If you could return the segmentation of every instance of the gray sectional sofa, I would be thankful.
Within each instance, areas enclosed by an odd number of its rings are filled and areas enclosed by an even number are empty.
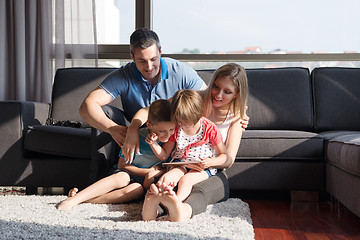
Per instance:
[[[307,68],[291,68],[259,69],[247,69],[249,84],[248,112],[250,123],[243,136],[234,165],[226,171],[229,181],[231,191],[252,190],[290,190],[327,192],[360,217],[360,69],[352,68],[316,68],[310,72]],[[0,186],[25,186],[29,189],[58,186],[67,188],[75,186],[84,187],[105,174],[107,169],[117,159],[116,154],[118,147],[111,140],[110,136],[95,129],[91,129],[79,116],[78,109],[85,96],[93,89],[114,69],[110,68],[70,68],[58,70],[55,77],[51,104],[16,101],[0,101]],[[110,118],[113,111],[120,111],[121,102],[114,102],[113,106],[103,107]],[[213,70],[200,70],[199,74],[206,82],[210,81]],[[120,123],[125,123],[130,119],[116,119]]]

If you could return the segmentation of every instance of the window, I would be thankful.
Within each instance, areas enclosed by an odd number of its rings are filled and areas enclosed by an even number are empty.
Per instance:
[[[333,53],[360,52],[360,15],[357,11],[360,7],[360,0],[319,0],[315,1],[311,0],[294,1],[280,0],[246,0],[242,1],[232,0],[207,0],[199,1],[185,0],[179,1],[153,0],[153,28],[160,36],[164,53],[193,53],[258,54],[315,53]]]
[[[135,0],[95,0],[96,8],[96,16],[97,34],[97,38],[98,44],[129,44],[129,37],[135,29]]]
[[[129,60],[128,47],[129,37],[136,27],[141,27],[142,23],[137,22],[139,15],[142,20],[149,22],[151,27],[158,33],[162,46],[163,56],[169,56],[190,63],[195,69],[216,68],[227,61],[237,62],[247,68],[297,66],[311,68],[322,66],[335,66],[360,67],[360,15],[356,12],[360,7],[360,2],[356,0],[320,0],[316,1],[306,0],[300,1],[272,0],[246,0],[242,1],[234,0],[186,0],[178,1],[156,0],[120,0],[108,1],[96,0],[97,5],[99,56],[105,63],[115,66],[120,65]],[[106,21],[100,18],[108,18]],[[107,39],[101,39],[108,35]],[[109,27],[110,31],[104,28]]]
[[[96,8],[96,16],[97,38],[98,45],[103,46],[99,48],[99,56],[104,59],[99,59],[99,66],[104,67],[118,67],[126,63],[130,57],[129,52],[129,37],[135,29],[135,0],[95,0]],[[111,56],[109,60],[109,55],[118,55],[119,51],[126,59],[120,60],[113,56]]]

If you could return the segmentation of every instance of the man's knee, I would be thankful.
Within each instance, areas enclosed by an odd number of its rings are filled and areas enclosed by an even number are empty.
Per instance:
[[[123,126],[128,126],[129,124],[129,120],[124,112],[120,109],[116,107],[109,105],[103,105],[102,108],[105,114],[108,118],[112,120],[116,123]]]

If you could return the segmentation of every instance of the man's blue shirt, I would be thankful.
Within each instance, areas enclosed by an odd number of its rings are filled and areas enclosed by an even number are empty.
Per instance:
[[[195,70],[185,63],[169,58],[161,58],[161,77],[153,88],[149,81],[143,79],[134,62],[130,62],[111,73],[99,86],[104,90],[114,99],[119,95],[120,95],[124,112],[132,118],[138,110],[144,107],[148,107],[152,102],[158,99],[170,99],[178,90],[187,89],[199,90],[204,89],[206,85],[203,80],[199,77]]]

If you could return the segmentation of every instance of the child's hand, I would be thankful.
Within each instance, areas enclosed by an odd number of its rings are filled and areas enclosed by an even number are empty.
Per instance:
[[[210,158],[205,158],[204,160],[203,158],[199,164],[199,166],[205,169],[210,168],[211,166],[212,159]]]
[[[154,133],[149,134],[144,141],[150,145],[154,144],[157,140],[158,138],[158,136]]]

